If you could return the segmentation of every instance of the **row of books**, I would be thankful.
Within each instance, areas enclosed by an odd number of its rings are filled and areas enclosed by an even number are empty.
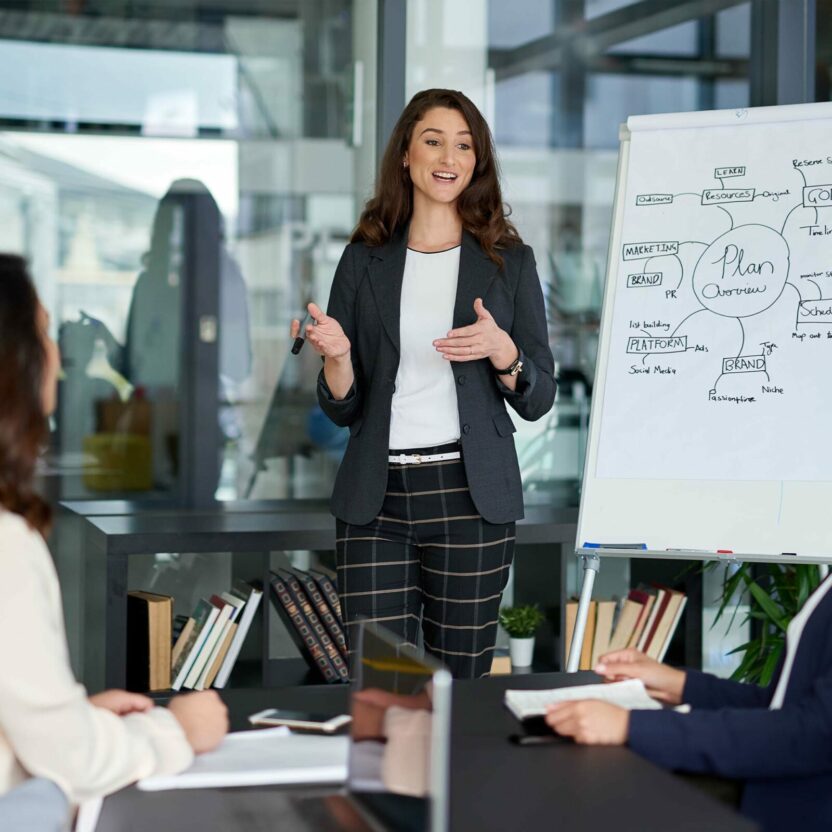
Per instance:
[[[349,683],[348,651],[341,609],[332,574],[322,570],[281,570],[271,572],[271,598],[276,609],[283,619],[289,632],[309,666],[327,683]]]
[[[647,589],[632,589],[624,600],[591,601],[582,647],[579,669],[586,670],[594,668],[600,656],[612,651],[632,647],[659,661],[663,660],[680,620],[687,601],[687,596],[681,592],[662,585]],[[577,615],[578,601],[567,602],[566,613],[566,630],[563,648],[565,668]]]
[[[143,591],[129,591],[127,602],[127,688],[138,691],[156,691],[188,689],[201,690],[211,687],[224,688],[235,664],[263,594],[261,587],[238,580],[229,592],[200,599],[191,617],[180,616],[174,628],[172,597]]]

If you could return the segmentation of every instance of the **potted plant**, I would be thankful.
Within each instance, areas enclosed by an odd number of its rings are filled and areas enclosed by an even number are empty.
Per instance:
[[[544,615],[536,605],[524,605],[513,607],[505,607],[499,610],[499,622],[510,638],[510,654],[512,667],[529,667],[532,663],[535,631],[544,620]]]
[[[768,685],[784,651],[786,631],[789,623],[821,581],[821,573],[816,565],[762,564],[754,570],[751,563],[744,563],[734,571],[725,573],[722,597],[714,625],[728,608],[733,605],[732,624],[743,598],[737,591],[744,589],[748,592],[749,612],[747,618],[757,623],[752,639],[731,652],[742,653],[742,660],[731,679],[764,685]]]

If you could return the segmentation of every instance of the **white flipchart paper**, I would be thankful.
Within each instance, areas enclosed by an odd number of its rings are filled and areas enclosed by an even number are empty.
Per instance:
[[[784,481],[827,481],[832,464],[832,444],[828,440],[828,415],[832,410],[832,386],[827,382],[832,358],[832,122],[829,109],[813,107],[811,124],[799,120],[757,123],[739,110],[732,122],[723,112],[715,124],[707,124],[707,115],[677,122],[659,118],[632,133],[619,246],[611,254],[613,312],[596,472],[599,478],[683,480]]]

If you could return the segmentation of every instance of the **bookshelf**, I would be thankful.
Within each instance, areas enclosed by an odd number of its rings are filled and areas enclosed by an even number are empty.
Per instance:
[[[678,627],[670,643],[664,661],[675,666],[683,666],[696,669],[702,669],[704,644],[713,636],[703,630],[703,561],[634,558],[603,558],[593,591],[593,601],[627,598],[629,590],[641,587],[651,589],[654,584],[664,585],[685,594],[687,601]],[[560,636],[556,643],[558,653],[554,663],[563,670],[563,635],[566,630],[565,613],[566,601],[579,597],[581,576],[579,559],[572,552],[570,558],[564,557],[561,565],[563,586],[560,613]]]
[[[175,595],[164,583],[152,586],[149,567],[155,553],[187,553],[198,558],[207,573],[215,563],[228,563],[231,578],[262,581],[267,594],[270,569],[288,564],[287,553],[311,550],[331,565],[335,546],[335,523],[324,501],[283,500],[224,503],[208,509],[183,509],[168,505],[145,506],[123,501],[74,502],[61,504],[62,523],[72,525],[80,559],[76,572],[76,671],[91,692],[124,685],[126,668],[126,599],[128,590],[141,589]],[[280,687],[315,684],[317,679],[301,658],[274,658],[275,644],[289,639],[266,593],[229,682],[229,687]],[[517,574],[523,573],[523,546],[544,547],[550,560],[561,561],[561,550],[575,546],[576,510],[531,506],[517,528]],[[549,594],[557,592],[557,586],[548,586]],[[163,699],[171,693],[160,692],[157,696]],[[177,607],[176,612],[191,612]]]
[[[83,598],[80,603],[80,675],[90,691],[124,686],[126,670],[126,591],[145,588],[182,599],[175,612],[189,614],[195,597],[228,589],[234,579],[259,580],[264,584],[264,596],[228,685],[234,687],[274,687],[312,684],[318,681],[301,657],[273,658],[275,643],[280,642],[282,634],[268,597],[269,570],[288,563],[285,553],[297,550],[326,551],[334,549],[334,524],[324,504],[314,501],[273,501],[222,505],[201,511],[162,507],[144,508],[122,502],[95,505],[71,504],[62,507],[81,516]],[[151,582],[155,553],[186,553],[193,567],[189,573],[196,586],[184,589],[164,580]]]

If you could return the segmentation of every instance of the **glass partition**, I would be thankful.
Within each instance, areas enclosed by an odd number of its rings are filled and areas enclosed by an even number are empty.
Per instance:
[[[316,408],[314,388],[318,368],[312,349],[289,361],[288,325],[310,298],[325,305],[336,263],[374,178],[376,0],[244,0],[240,2],[158,5],[18,4],[0,16],[0,248],[27,256],[63,353],[63,375],[46,483],[53,499],[119,498],[201,504],[220,498],[328,496],[346,437]]]
[[[502,167],[504,195],[522,237],[533,247],[547,306],[550,336],[561,386],[553,413],[532,424],[516,418],[518,448],[528,504],[538,502],[577,506],[585,450],[617,163],[619,126],[630,115],[749,105],[750,2],[727,1],[717,14],[700,14],[695,3],[680,4],[673,12],[617,0],[564,0],[557,2],[479,0],[461,5],[436,0],[412,0],[408,4],[407,53],[407,97],[428,86],[459,86],[484,112],[494,134]]]

